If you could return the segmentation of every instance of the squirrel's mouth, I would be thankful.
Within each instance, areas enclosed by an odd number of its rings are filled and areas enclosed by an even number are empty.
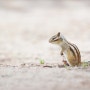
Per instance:
[[[51,41],[53,40],[49,39],[49,43],[53,42]]]

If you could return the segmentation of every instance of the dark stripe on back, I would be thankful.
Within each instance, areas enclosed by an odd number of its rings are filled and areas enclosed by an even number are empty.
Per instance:
[[[77,57],[76,59],[79,59],[79,54],[77,50],[77,47],[73,44],[69,43],[70,45],[74,47],[75,51],[76,51]]]
[[[80,52],[78,48],[75,44],[73,44],[76,49],[77,53],[78,52],[77,55],[78,53],[78,62],[82,61],[81,60],[81,57]],[[77,50],[78,50],[78,51],[77,51]]]
[[[76,54],[75,54],[76,59],[78,59],[78,62],[80,62],[81,60],[80,52],[77,46],[74,44],[69,43],[68,41],[67,42],[69,44],[74,47],[75,50],[76,50]],[[77,53],[77,56],[76,56]],[[75,52],[74,52],[75,53]]]
[[[75,49],[76,53],[73,51],[74,52],[75,59],[78,59],[78,57],[77,56],[78,55],[78,52],[77,50],[73,44],[69,43],[68,41],[66,42],[70,45]],[[71,50],[72,51],[73,49]],[[76,54],[77,54],[77,55]]]
[[[69,47],[75,57],[76,59],[76,55],[74,51],[71,47]]]

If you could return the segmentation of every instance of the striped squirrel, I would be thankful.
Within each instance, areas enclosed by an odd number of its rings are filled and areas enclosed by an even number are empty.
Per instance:
[[[56,44],[60,46],[61,48],[61,53],[60,51],[61,56],[64,55],[65,55],[67,60],[63,60],[64,65],[70,66],[68,65],[73,66],[77,66],[81,65],[81,57],[80,52],[77,46],[76,45],[69,42],[68,42],[60,32],[57,33],[57,34],[53,36],[49,39],[49,43]]]

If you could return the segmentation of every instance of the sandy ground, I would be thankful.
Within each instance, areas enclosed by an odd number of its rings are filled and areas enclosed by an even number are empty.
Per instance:
[[[81,52],[82,60],[83,61],[90,61],[90,10],[89,1],[59,1],[43,1],[45,0],[39,1],[34,1],[28,0],[24,1],[24,0],[20,1],[4,0],[0,2],[0,90],[61,90],[89,90],[90,86],[90,67],[84,68],[76,68],[78,67],[70,68],[64,68],[58,67],[57,63],[58,64],[62,65],[62,57],[59,55],[60,51],[59,47],[54,45],[50,45],[48,41],[50,37],[58,32],[61,32],[67,39],[69,41],[76,44],[79,48]],[[54,67],[43,67],[43,65],[40,65],[40,60],[43,59],[45,63],[45,66],[48,62],[48,65],[52,65]]]

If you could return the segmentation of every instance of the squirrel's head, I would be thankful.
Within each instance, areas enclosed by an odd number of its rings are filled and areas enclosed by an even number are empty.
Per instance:
[[[62,39],[61,35],[59,31],[57,34],[53,36],[49,39],[49,43],[55,44],[59,44],[63,41],[63,37]]]

